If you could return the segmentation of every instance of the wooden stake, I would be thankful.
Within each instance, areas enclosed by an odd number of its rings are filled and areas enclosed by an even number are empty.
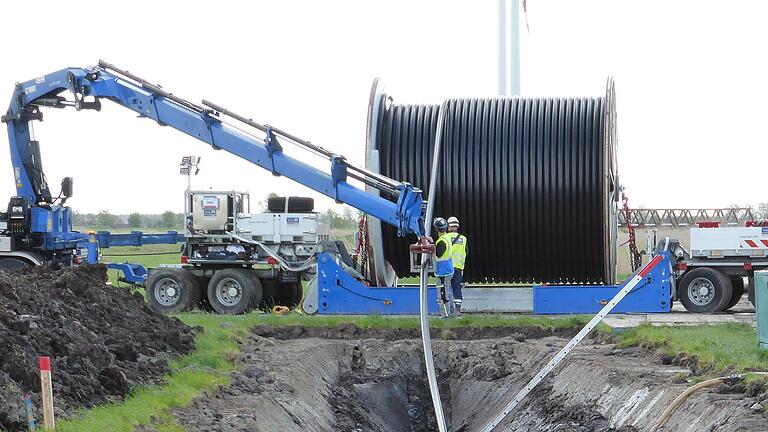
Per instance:
[[[45,430],[49,432],[54,431],[55,427],[53,403],[53,396],[50,358],[46,356],[40,356],[39,359],[41,382],[41,388],[43,408],[44,422]]]

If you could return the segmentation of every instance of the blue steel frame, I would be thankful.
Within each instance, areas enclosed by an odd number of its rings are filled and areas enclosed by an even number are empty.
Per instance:
[[[593,314],[599,312],[620,290],[630,280],[636,275],[632,274],[623,284],[606,286],[594,285],[534,286],[533,291],[533,313],[538,314]],[[669,251],[661,252],[662,262],[655,266],[642,282],[617,304],[611,313],[657,313],[670,312],[672,303],[671,296],[673,275],[672,270],[672,259]]]
[[[318,313],[322,315],[356,315],[378,314],[387,315],[419,315],[419,287],[369,287],[347,274],[336,262],[333,256],[323,253],[318,256]],[[431,285],[428,289],[428,310],[430,314],[437,314],[438,310],[436,288]]]
[[[108,99],[160,124],[170,126],[218,149],[223,149],[252,163],[279,175],[285,176],[322,194],[361,210],[397,228],[399,235],[413,233],[420,237],[425,235],[423,215],[423,201],[421,193],[406,182],[399,185],[400,194],[397,204],[352,185],[340,171],[339,160],[332,160],[332,175],[283,154],[281,149],[267,143],[262,139],[225,124],[209,110],[197,111],[98,67],[85,68],[67,68],[17,85],[6,118],[11,150],[11,156],[16,182],[17,194],[33,204],[44,200],[34,189],[23,163],[31,160],[28,145],[31,138],[29,113],[25,111],[36,100],[48,100],[67,90],[85,96]]]

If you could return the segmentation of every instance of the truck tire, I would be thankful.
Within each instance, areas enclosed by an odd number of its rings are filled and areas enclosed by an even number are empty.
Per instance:
[[[257,305],[261,302],[262,294],[262,288],[257,278],[252,277],[251,271],[244,269],[224,269],[215,273],[208,284],[207,293],[208,300],[212,308],[219,314],[242,314],[250,311],[253,305]]]
[[[280,304],[279,295],[279,283],[275,280],[264,280],[262,283],[263,295],[260,303],[258,306],[259,309],[266,313],[270,313],[273,307]]]
[[[288,197],[288,213],[309,213],[314,211],[314,202],[313,198],[305,197],[292,197]],[[271,213],[280,213],[285,212],[285,203],[286,197],[272,197],[267,199],[267,211]]]
[[[17,258],[13,258],[9,257],[0,259],[0,269],[5,270],[13,270],[27,268],[33,265],[23,259]]]
[[[733,289],[729,278],[722,273],[714,269],[705,267],[700,267],[687,272],[682,279],[678,291],[678,295],[682,304],[688,311],[700,313],[710,313],[724,310],[731,299]]]
[[[303,288],[301,282],[287,282],[279,285],[280,294],[279,296],[281,305],[286,306],[292,309],[298,306],[301,302],[303,295]]]
[[[725,310],[730,309],[739,303],[744,293],[744,281],[742,277],[730,277],[732,288],[732,293],[731,298],[729,302],[724,309]]]
[[[176,313],[189,310],[195,307],[200,299],[201,291],[197,278],[186,270],[175,268],[161,268],[151,272],[146,283],[147,302],[152,309],[161,313]]]

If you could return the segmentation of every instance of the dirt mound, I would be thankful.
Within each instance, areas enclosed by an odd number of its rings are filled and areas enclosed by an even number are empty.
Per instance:
[[[39,267],[13,272],[0,272],[0,429],[19,430],[22,411],[22,393],[31,392],[36,407],[40,406],[39,390],[38,355],[48,355],[52,360],[54,400],[58,416],[67,416],[75,408],[91,406],[120,399],[136,385],[157,382],[168,369],[168,359],[176,355],[191,352],[194,347],[192,330],[180,321],[154,312],[146,306],[142,296],[127,289],[106,285],[106,268],[102,266],[71,268]]]

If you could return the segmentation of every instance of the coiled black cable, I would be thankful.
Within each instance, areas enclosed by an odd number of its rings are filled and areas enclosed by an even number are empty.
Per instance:
[[[452,99],[447,103],[435,215],[444,217],[457,216],[461,223],[460,231],[468,237],[468,254],[464,277],[467,282],[577,283],[611,283],[614,278],[609,269],[611,214],[610,208],[616,182],[613,149],[612,101],[600,98],[494,98],[490,99]],[[411,183],[427,192],[439,105],[399,105],[381,103],[374,146],[379,152],[380,174]],[[401,278],[410,275],[407,248],[414,238],[398,238],[392,227],[382,223],[384,256]],[[613,86],[609,81],[609,96]]]

